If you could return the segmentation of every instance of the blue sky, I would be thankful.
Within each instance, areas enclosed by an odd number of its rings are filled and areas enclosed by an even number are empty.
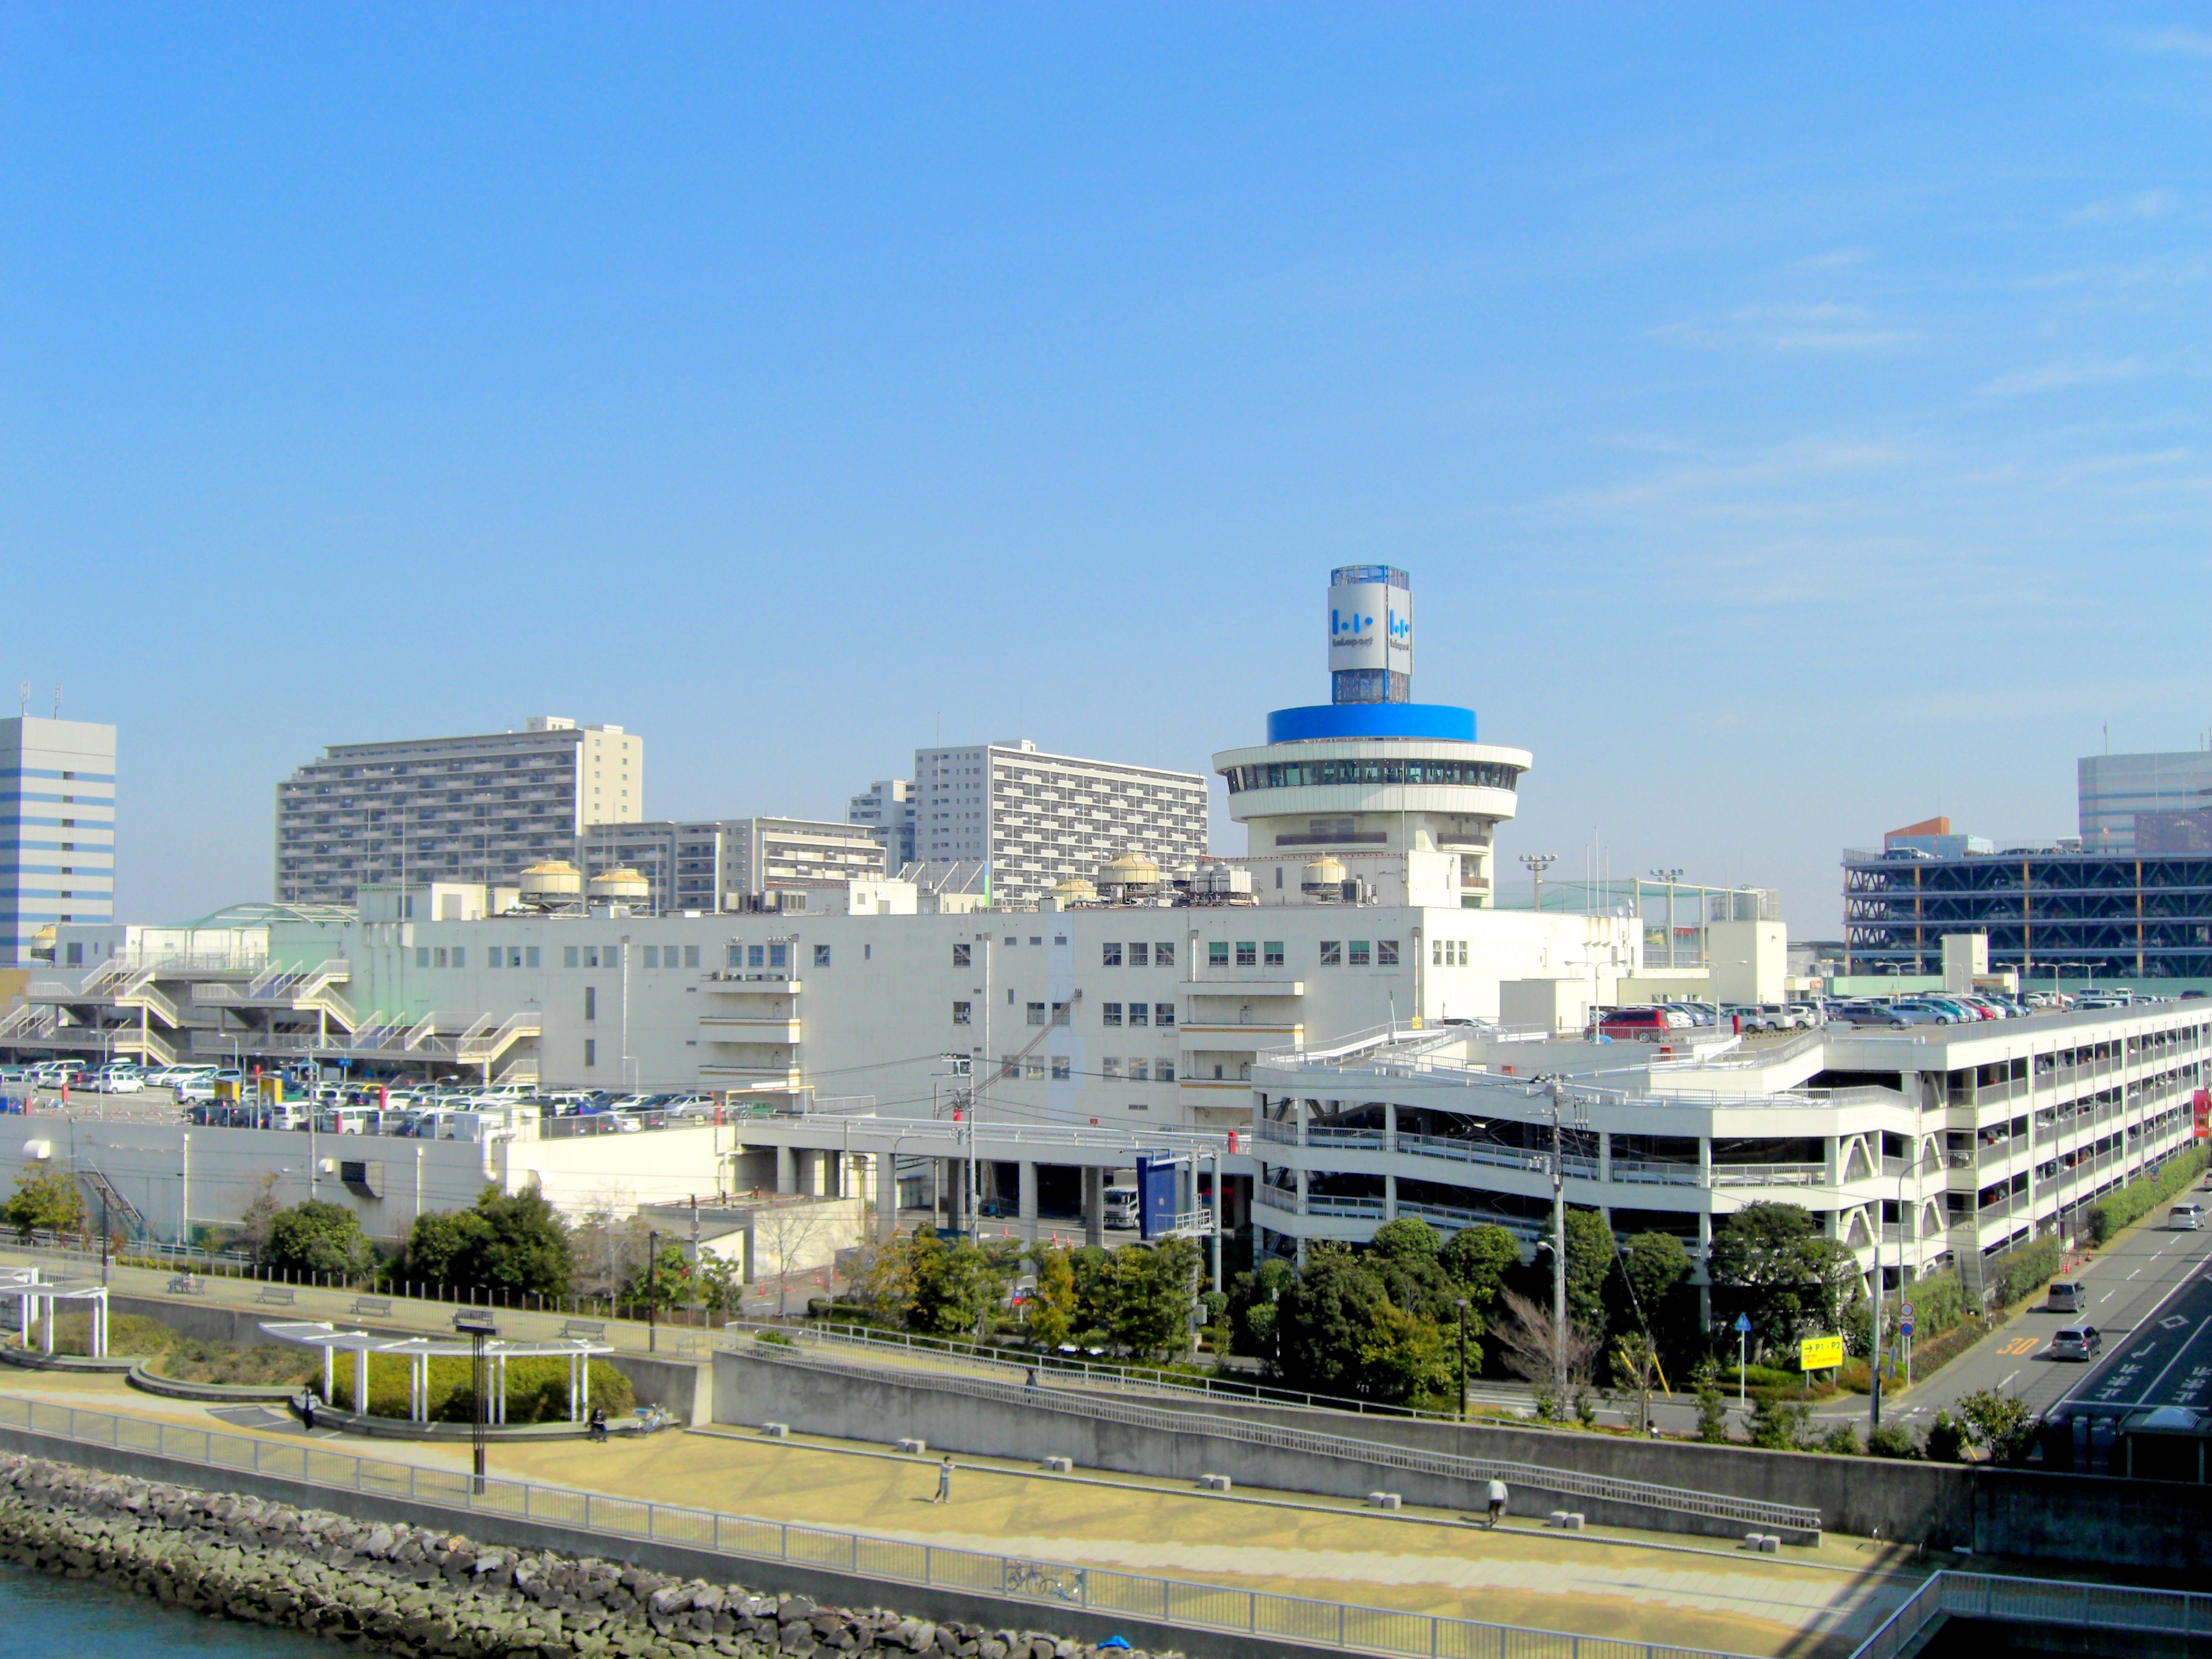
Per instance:
[[[1548,850],[1577,872],[1595,837],[1611,868],[1779,884],[1796,933],[1834,933],[1838,848],[1938,809],[1994,836],[2069,831],[2077,753],[2196,745],[2212,730],[2206,557],[2212,550],[2212,13],[2150,7],[107,7],[10,5],[0,30],[0,672],[121,729],[120,911],[162,921],[269,891],[272,786],[325,742],[508,727],[544,711],[643,732],[651,814],[822,813],[932,740],[1027,734],[1048,747],[1204,769],[1213,750],[1257,739],[1264,709],[1326,696],[1319,619],[1331,564],[1389,559],[1415,575],[1421,697],[1474,704],[1484,737],[1535,751],[1504,854]]]

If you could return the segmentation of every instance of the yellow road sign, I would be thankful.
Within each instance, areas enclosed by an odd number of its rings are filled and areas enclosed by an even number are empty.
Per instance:
[[[1844,1340],[1838,1335],[1801,1339],[1800,1352],[1800,1370],[1808,1372],[1839,1367],[1844,1360]]]

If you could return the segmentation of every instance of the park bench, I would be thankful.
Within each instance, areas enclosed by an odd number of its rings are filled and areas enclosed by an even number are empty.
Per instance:
[[[171,1295],[205,1295],[206,1284],[204,1279],[190,1274],[173,1275],[168,1281],[167,1289]]]
[[[349,1309],[350,1317],[388,1317],[392,1313],[392,1300],[388,1297],[361,1296],[356,1297]]]
[[[604,1341],[607,1327],[604,1322],[570,1319],[564,1323],[561,1334],[564,1340]]]
[[[295,1291],[293,1286],[265,1283],[258,1292],[255,1300],[258,1304],[276,1306],[295,1306],[296,1301]]]

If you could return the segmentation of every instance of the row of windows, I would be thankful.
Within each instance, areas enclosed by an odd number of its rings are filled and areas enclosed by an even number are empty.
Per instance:
[[[1150,945],[1142,941],[1133,941],[1125,945],[1119,942],[1103,942],[1101,946],[1103,966],[1112,967],[1125,964],[1135,967],[1152,965],[1171,967],[1176,963],[1176,946],[1172,941],[1163,941]]]
[[[1117,1057],[1101,1058],[1097,1075],[1103,1079],[1143,1081],[1175,1082],[1178,1062],[1173,1058]],[[1001,1056],[1000,1071],[1003,1077],[1041,1080],[1071,1081],[1073,1074],[1072,1060],[1067,1056],[1009,1055]]]
[[[1231,794],[1251,789],[1345,785],[1439,785],[1516,790],[1521,768],[1498,762],[1420,759],[1345,759],[1263,763],[1223,769]]]

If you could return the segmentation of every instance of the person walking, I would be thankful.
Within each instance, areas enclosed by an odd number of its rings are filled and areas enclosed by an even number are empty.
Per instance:
[[[951,1494],[954,1464],[952,1460],[948,1454],[942,1460],[939,1472],[938,1487],[935,1496],[931,1501],[935,1504],[949,1504]]]
[[[1493,1478],[1489,1481],[1487,1488],[1487,1527],[1492,1530],[1497,1526],[1505,1509],[1508,1499],[1508,1487],[1501,1479]]]

